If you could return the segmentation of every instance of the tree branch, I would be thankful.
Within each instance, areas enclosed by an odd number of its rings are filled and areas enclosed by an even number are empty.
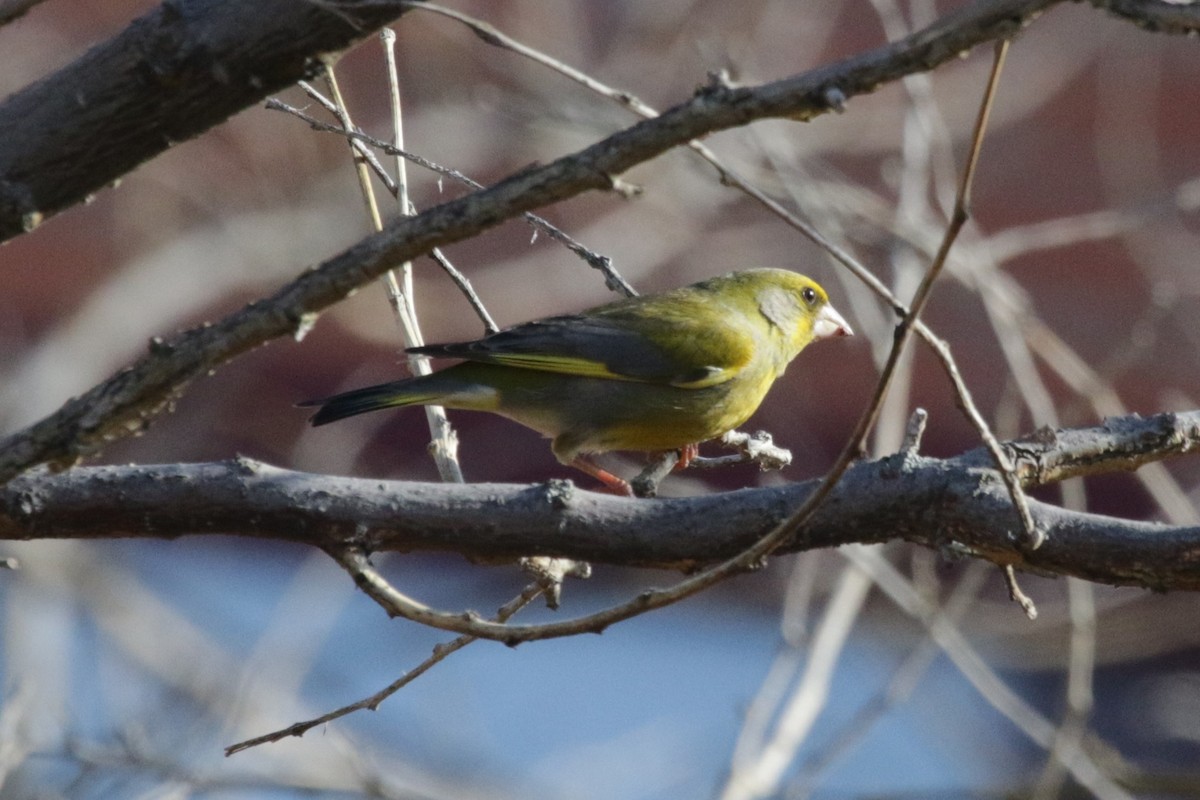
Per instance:
[[[583,491],[562,480],[529,486],[482,484],[456,485],[410,483],[304,474],[241,459],[229,462],[183,465],[79,468],[59,475],[29,474],[0,491],[0,539],[159,537],[220,533],[297,542],[328,549],[352,544],[368,550],[433,550],[457,552],[477,559],[510,559],[536,553],[614,564],[678,568],[725,559],[743,550],[792,513],[818,482],[670,500],[633,500]],[[1020,568],[1114,584],[1166,589],[1200,589],[1200,528],[1164,525],[1075,512],[1031,500],[1031,513],[1048,538],[1043,547],[1027,553],[1020,545],[1006,490],[983,448],[947,460],[906,453],[852,467],[807,527],[779,549],[786,552],[899,539]],[[1113,418],[1098,427],[1044,432],[1005,445],[1026,488],[1074,477],[1131,469],[1200,447],[1200,410],[1185,413]]]
[[[419,257],[433,248],[468,238],[519,214],[592,190],[612,188],[616,175],[691,139],[763,118],[784,117],[807,120],[843,105],[847,98],[872,91],[879,85],[938,65],[983,42],[1011,36],[1036,13],[1060,0],[987,0],[955,12],[903,40],[801,75],[754,88],[733,88],[716,83],[657,118],[641,122],[576,153],[513,175],[491,188],[437,206],[413,217],[402,217],[263,300],[229,316],[217,324],[195,328],[164,341],[152,342],[150,354],[24,431],[0,440],[0,483],[41,462],[64,468],[109,440],[142,430],[187,382],[271,338],[304,332],[319,312],[399,263]]]
[[[321,70],[324,55],[345,49],[406,11],[399,3],[356,0],[264,0],[248,3],[237,0],[193,0],[165,4],[131,23],[124,31],[55,73],[8,97],[0,106],[0,242],[33,229],[45,219],[83,200],[173,145],[196,136],[267,96]]]
[[[1194,36],[1200,33],[1200,6],[1193,2],[1183,3],[1164,0],[1088,0],[1094,6],[1108,11],[1113,15],[1130,21],[1142,29],[1155,32],[1190,35]]]

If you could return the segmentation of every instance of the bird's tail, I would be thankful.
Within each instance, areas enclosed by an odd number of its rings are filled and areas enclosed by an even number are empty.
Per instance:
[[[355,415],[386,408],[425,404],[436,400],[439,393],[422,386],[420,378],[397,381],[353,390],[325,398],[300,402],[299,407],[321,406],[310,419],[310,424],[315,427]]]

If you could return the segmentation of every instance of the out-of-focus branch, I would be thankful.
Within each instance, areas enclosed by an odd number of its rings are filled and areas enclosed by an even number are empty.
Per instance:
[[[438,644],[434,648],[432,654],[415,667],[383,689],[365,698],[316,717],[292,724],[285,728],[238,742],[225,748],[225,755],[229,756],[267,743],[276,742],[289,737],[301,737],[309,731],[360,710],[375,710],[387,699],[457,651],[476,641],[476,637],[464,634],[451,641]],[[546,590],[536,582],[526,587],[522,592],[499,609],[493,620],[499,623],[505,622]]]
[[[132,22],[126,29],[67,66],[8,97],[0,106],[0,242],[30,230],[52,215],[76,204],[177,143],[192,138],[272,93],[320,71],[325,56],[346,48],[406,11],[399,3],[339,0],[325,2],[194,0],[184,3],[167,3]]]
[[[1146,30],[1163,33],[1195,35],[1200,32],[1200,6],[1193,2],[1184,3],[1161,0],[1088,0],[1093,6],[1106,10],[1114,15],[1127,20]]]
[[[0,483],[41,462],[64,467],[108,441],[143,429],[189,380],[274,337],[305,332],[317,313],[394,266],[443,245],[471,237],[521,213],[592,190],[612,189],[624,171],[694,138],[763,118],[782,117],[805,120],[844,106],[847,99],[914,72],[929,70],[978,44],[1013,35],[1026,21],[1057,0],[990,0],[956,11],[905,39],[810,72],[757,87],[732,87],[716,82],[656,119],[646,120],[578,152],[516,174],[493,187],[435,207],[416,216],[399,219],[291,283],[272,296],[231,315],[216,324],[194,329],[153,345],[150,353],[131,367],[63,406],[60,410],[26,430],[0,440]],[[0,157],[0,182],[7,172]]]
[[[716,561],[736,554],[779,523],[804,501],[816,483],[668,500],[634,500],[578,490],[564,481],[530,486],[418,484],[303,474],[242,460],[209,464],[82,468],[58,475],[37,473],[20,477],[0,492],[0,539],[150,537],[221,533],[293,541],[331,549],[351,544],[370,550],[445,550],[485,559],[506,559],[536,553],[618,564],[676,567]],[[1200,589],[1200,528],[1133,521],[1070,511],[1031,500],[1031,512],[1048,535],[1044,547],[1026,553],[1012,529],[1008,495],[985,450],[977,449],[951,459],[926,458],[910,452],[853,466],[810,523],[779,550],[786,552],[902,538],[947,552],[979,556],[993,562],[1107,583],[1165,589]],[[1098,427],[1047,432],[1006,444],[1026,488],[1078,476],[1131,469],[1200,447],[1200,410],[1186,413],[1112,419]]]
[[[5,25],[22,16],[43,0],[0,0],[0,25]]]

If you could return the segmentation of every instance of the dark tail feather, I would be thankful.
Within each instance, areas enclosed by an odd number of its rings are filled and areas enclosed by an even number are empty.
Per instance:
[[[320,406],[319,410],[309,419],[312,426],[319,426],[352,416],[380,409],[414,404],[429,399],[413,393],[409,388],[412,381],[404,380],[353,390],[326,398],[306,401],[296,404],[303,407]]]

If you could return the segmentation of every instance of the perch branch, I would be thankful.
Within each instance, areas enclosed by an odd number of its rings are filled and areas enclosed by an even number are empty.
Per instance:
[[[800,507],[817,482],[647,502],[582,491],[561,480],[537,485],[447,485],[346,478],[292,472],[245,460],[204,464],[81,468],[57,475],[39,473],[22,476],[0,490],[0,539],[154,537],[220,533],[298,542],[327,549],[356,546],[364,552],[430,550],[457,552],[478,559],[509,560],[536,553],[602,563],[676,568],[716,562],[739,553]],[[1035,552],[1022,547],[1007,491],[986,449],[980,448],[946,460],[905,453],[852,466],[811,522],[779,548],[784,552],[902,539],[951,553],[978,556],[996,564],[1112,584],[1166,589],[1200,589],[1200,528],[1128,520],[1071,511],[1030,499],[1032,517],[1052,536]],[[1200,410],[1185,413],[1113,418],[1098,427],[1047,431],[1004,444],[1026,489],[1074,477],[1131,470],[1200,447]]]

